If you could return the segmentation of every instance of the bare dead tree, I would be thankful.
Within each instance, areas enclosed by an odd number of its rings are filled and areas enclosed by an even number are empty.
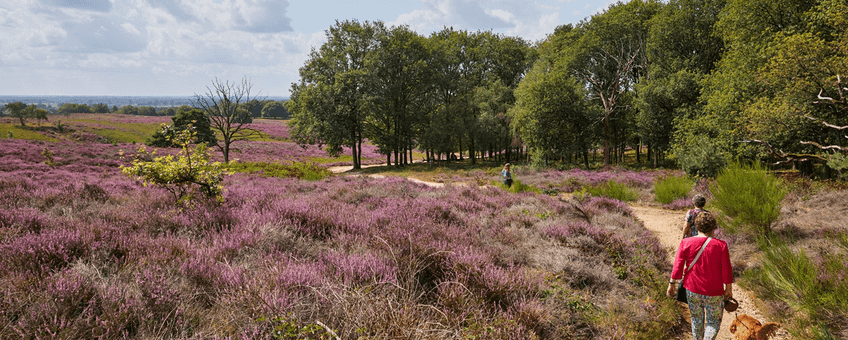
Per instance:
[[[209,119],[211,128],[217,131],[223,136],[214,143],[222,152],[225,164],[229,162],[229,154],[233,142],[244,140],[259,134],[257,130],[252,129],[248,126],[252,121],[251,112],[260,105],[261,100],[252,95],[252,85],[246,77],[239,83],[220,80],[216,77],[211,86],[207,86],[207,90],[203,95],[195,94],[195,106],[204,111]]]
[[[774,165],[800,161],[813,161],[828,162],[827,155],[817,154],[808,154],[786,153],[781,150],[776,150],[768,142],[760,140],[747,140],[741,142],[748,142],[757,143],[767,148],[772,155],[781,160],[774,163]],[[848,90],[841,81],[841,77],[837,74],[837,79],[836,86],[838,98],[822,96],[824,89],[821,89],[817,96],[818,100],[812,102],[816,104],[828,104],[848,109],[848,100],[845,95]],[[819,143],[811,141],[800,141],[799,144],[814,146],[821,150],[830,151],[834,151],[844,153],[848,151],[848,147],[837,145],[822,145]],[[819,123],[826,127],[837,130],[847,130],[848,126],[841,126],[832,124],[804,113],[802,117]],[[848,138],[848,136],[843,137]]]
[[[643,43],[639,40],[634,51],[631,44],[622,44],[618,53],[611,53],[603,48],[591,58],[600,67],[596,69],[597,73],[591,71],[583,72],[579,76],[592,87],[596,99],[600,100],[604,110],[601,120],[604,125],[604,140],[603,153],[604,165],[610,165],[610,140],[611,136],[610,121],[615,111],[617,101],[621,95],[629,90],[631,73],[635,69],[641,67],[638,63],[643,51]],[[607,68],[610,64],[613,68]]]

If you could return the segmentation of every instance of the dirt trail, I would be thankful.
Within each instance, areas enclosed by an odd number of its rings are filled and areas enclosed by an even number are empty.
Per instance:
[[[669,250],[668,255],[671,262],[682,237],[683,218],[684,214],[683,212],[665,210],[651,207],[635,206],[631,206],[637,217],[642,220],[646,228],[656,234],[663,245]],[[735,313],[729,313],[725,312],[723,316],[721,328],[717,340],[735,340],[734,335],[729,331],[730,325],[736,315],[747,314],[765,323],[765,319],[753,303],[749,295],[749,292],[735,285],[733,290],[735,299],[739,301],[740,305]],[[785,340],[790,338],[785,330],[781,328],[772,340]],[[686,332],[686,336],[680,339],[692,339],[691,332]]]
[[[342,173],[348,173],[349,176],[361,176],[361,174],[357,172],[352,172],[353,168],[352,166],[338,166],[327,168],[332,172],[337,174]],[[444,183],[429,182],[410,177],[406,179],[412,182],[426,185],[432,187],[438,187],[436,188],[444,187]],[[365,168],[381,166],[387,166],[384,164],[375,164],[373,165],[362,165],[362,168]],[[368,177],[375,178],[382,178],[387,177],[383,175],[373,174]]]

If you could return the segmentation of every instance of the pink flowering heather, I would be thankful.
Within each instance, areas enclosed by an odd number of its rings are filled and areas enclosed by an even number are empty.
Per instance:
[[[665,302],[641,303],[654,293],[644,283],[670,268],[663,251],[622,202],[595,198],[576,205],[549,196],[530,193],[512,194],[501,189],[475,186],[435,188],[401,179],[335,176],[316,181],[237,174],[225,178],[224,202],[196,201],[177,207],[164,189],[143,186],[118,172],[124,145],[0,140],[0,324],[0,337],[135,339],[161,338],[270,339],[279,325],[295,326],[298,331],[323,323],[341,338],[395,338],[403,332],[462,338],[513,339],[559,339],[569,336],[573,320],[588,320],[585,309],[563,309],[575,295],[595,294],[597,302],[624,298],[624,310],[606,310],[603,304],[592,306],[606,313],[641,313]],[[274,150],[287,142],[247,142],[242,155],[275,161]],[[45,147],[54,152],[55,162],[47,165],[41,153]],[[641,320],[659,329],[671,329],[662,321]]]

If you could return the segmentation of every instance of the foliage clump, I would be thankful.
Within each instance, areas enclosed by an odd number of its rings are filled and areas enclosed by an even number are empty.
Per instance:
[[[743,278],[755,283],[754,289],[758,296],[772,301],[776,301],[789,307],[786,311],[802,311],[791,322],[790,332],[796,337],[811,339],[835,339],[833,331],[845,326],[844,320],[848,313],[848,285],[844,285],[846,274],[845,262],[848,251],[848,235],[842,233],[834,235],[827,235],[836,241],[830,251],[826,253],[808,252],[803,249],[794,249],[784,240],[777,237],[758,239],[759,246],[763,251],[763,262],[761,266],[745,272]]]
[[[593,186],[588,186],[581,190],[580,194],[589,194],[593,196],[600,196],[621,201],[623,202],[636,200],[638,197],[638,192],[627,187],[628,186],[613,180]]]
[[[688,176],[711,177],[715,177],[727,164],[725,152],[719,147],[715,141],[706,136],[696,136],[678,145],[674,152],[681,167]]]
[[[143,157],[154,157],[156,152],[149,152],[143,147],[138,149],[139,153],[130,166],[122,167],[122,173],[137,178],[143,182],[145,186],[152,184],[165,189],[172,194],[176,202],[186,202],[196,198],[194,193],[199,192],[206,198],[223,201],[223,188],[222,183],[225,173],[218,162],[210,163],[209,155],[205,144],[197,144],[190,148],[191,142],[196,137],[193,129],[189,128],[176,133],[172,142],[182,147],[177,156],[171,155],[156,157],[151,161],[145,161]]]
[[[668,176],[661,178],[656,178],[654,186],[654,193],[658,202],[664,204],[669,204],[676,200],[685,198],[691,190],[693,185],[693,181],[683,176]]]
[[[202,143],[213,144],[217,141],[215,134],[211,129],[209,118],[201,110],[185,106],[180,108],[176,115],[172,117],[173,125],[162,124],[161,128],[154,133],[145,143],[149,146],[162,147],[180,147],[173,142],[177,133],[190,128],[193,129],[195,136],[193,143],[198,144]]]
[[[738,227],[750,228],[755,233],[763,232],[767,233],[771,231],[771,225],[779,217],[781,205],[786,192],[780,180],[767,172],[758,162],[749,166],[738,162],[734,162],[719,173],[714,183],[710,184],[710,190],[714,196],[712,204],[733,220],[723,226],[730,232],[739,231]]]

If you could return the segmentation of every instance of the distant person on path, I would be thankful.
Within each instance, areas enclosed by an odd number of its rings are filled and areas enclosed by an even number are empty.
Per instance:
[[[504,184],[508,187],[511,187],[513,181],[510,169],[510,163],[506,163],[503,168],[501,172],[503,184]]]
[[[702,208],[706,205],[706,200],[704,196],[700,194],[698,194],[693,197],[692,202],[695,208],[688,211],[685,216],[685,225],[682,238],[685,238],[698,235],[698,231],[694,227],[694,221],[699,212],[708,211]]]
[[[728,248],[726,242],[713,238],[717,225],[715,217],[709,211],[702,211],[695,219],[695,228],[700,232],[697,236],[685,238],[681,241],[675,258],[672,272],[667,291],[668,297],[675,297],[677,290],[676,281],[682,279],[681,284],[685,287],[691,318],[691,324],[694,340],[715,340],[718,333],[724,310],[724,301],[733,297],[733,277]],[[686,269],[684,273],[684,266],[692,266]],[[700,256],[695,259],[700,251]],[[689,265],[694,261],[694,265]]]

